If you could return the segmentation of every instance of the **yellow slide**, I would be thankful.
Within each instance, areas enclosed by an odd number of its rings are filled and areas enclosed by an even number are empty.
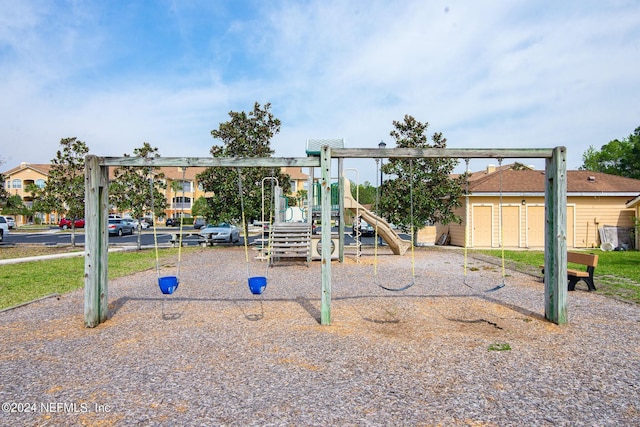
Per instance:
[[[345,209],[348,209],[355,213],[357,211],[360,216],[369,224],[375,228],[377,225],[377,233],[389,246],[395,255],[403,255],[411,245],[410,241],[402,239],[390,226],[386,221],[365,208],[356,201],[351,194],[350,185],[350,181],[345,178],[344,181],[344,203]]]

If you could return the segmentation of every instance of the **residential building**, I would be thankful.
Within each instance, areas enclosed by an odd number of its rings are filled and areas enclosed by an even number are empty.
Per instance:
[[[545,211],[545,173],[517,163],[500,168],[488,167],[486,171],[472,173],[469,179],[470,197],[461,199],[462,207],[455,211],[463,220],[462,224],[438,224],[437,236],[449,232],[451,244],[457,246],[478,247],[498,248],[502,244],[508,248],[540,248],[544,247]],[[604,226],[634,227],[634,206],[628,206],[629,201],[640,193],[640,180],[582,170],[567,171],[567,248],[591,248],[600,246],[599,229]]]
[[[32,184],[39,188],[44,188],[51,168],[51,164],[32,164],[23,162],[18,166],[1,173],[5,176],[4,189],[12,195],[17,195],[21,197],[25,206],[29,207],[33,207],[33,195],[28,190]],[[54,213],[52,214],[40,214],[40,218],[34,218],[34,220],[43,223],[56,223],[60,218]],[[16,226],[22,225],[27,223],[28,219],[22,215],[15,215]]]

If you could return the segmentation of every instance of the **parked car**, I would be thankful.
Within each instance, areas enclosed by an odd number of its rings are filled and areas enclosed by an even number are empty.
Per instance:
[[[200,229],[204,227],[205,227],[206,224],[204,218],[195,218],[193,226],[194,226],[194,229]]]
[[[9,229],[14,229],[16,226],[15,220],[13,217],[9,216],[5,216],[5,219],[7,223]]]
[[[66,218],[62,218],[59,223],[59,227],[64,230],[65,230],[72,227],[72,220]],[[83,228],[85,225],[85,220],[83,219],[75,219],[73,222],[75,228]]]
[[[361,237],[362,236],[373,236],[375,231],[373,226],[369,224],[364,220],[360,217],[355,217],[352,227],[352,233],[354,236],[359,227]]]
[[[120,215],[116,214],[109,214],[108,217],[108,219],[122,219],[122,217]]]
[[[149,225],[144,218],[141,220],[136,220],[138,219],[131,220],[133,224],[136,229],[140,228],[142,229],[146,229],[150,226]]]
[[[0,241],[3,241],[5,236],[9,235],[9,229],[7,221],[4,216],[0,216]]]
[[[168,227],[172,226],[176,227],[180,226],[180,218],[168,218],[166,221],[166,226]]]
[[[122,236],[126,234],[133,235],[134,225],[129,220],[121,219],[108,219],[108,231],[109,235],[115,235]]]
[[[205,228],[201,229],[199,235],[210,243],[215,242],[220,242],[233,243],[239,241],[239,230],[236,226],[226,223],[220,223],[218,224],[208,224]]]

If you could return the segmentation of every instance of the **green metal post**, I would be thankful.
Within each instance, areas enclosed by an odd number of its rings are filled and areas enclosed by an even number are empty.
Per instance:
[[[331,150],[329,146],[323,146],[321,150],[321,157],[320,161],[321,173],[321,219],[321,233],[322,257],[321,262],[322,284],[321,307],[321,325],[331,325],[331,228],[330,224],[331,220]]]
[[[545,227],[545,268],[544,276],[545,288],[545,318],[559,325],[567,323],[567,276],[566,272],[567,266],[567,212],[566,207],[567,199],[566,147],[556,147],[553,151],[552,157],[546,159],[545,216],[546,220]]]

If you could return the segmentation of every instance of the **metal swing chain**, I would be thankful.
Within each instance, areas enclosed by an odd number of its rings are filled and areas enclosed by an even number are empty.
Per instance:
[[[503,235],[502,202],[503,204],[503,179],[502,164],[503,158],[498,158],[500,185],[499,207],[500,223],[500,243],[502,254],[502,282],[498,285],[484,292],[493,292],[505,287],[505,278],[506,274],[505,269],[505,261]],[[467,271],[469,228],[469,223],[468,219],[469,215],[469,158],[466,158],[466,182],[465,207],[466,211],[465,218],[465,230],[464,253],[464,275],[463,284],[470,288],[475,289],[474,287],[467,283]]]
[[[410,161],[410,219],[411,223],[410,228],[411,237],[410,238],[411,244],[412,268],[411,279],[410,283],[399,288],[391,288],[378,283],[377,278],[377,257],[378,227],[378,220],[377,220],[379,212],[376,212],[376,230],[374,245],[374,282],[383,289],[389,291],[403,291],[411,287],[415,284],[415,263],[414,240],[413,234],[414,230],[413,223],[414,219],[413,206],[414,208],[413,197],[413,163],[411,158]],[[376,211],[378,211],[379,189],[376,193]],[[378,169],[378,159],[376,159],[376,169]]]
[[[250,277],[249,268],[248,242],[248,235],[245,214],[243,196],[243,190],[241,173],[240,168],[236,168],[238,176],[238,186],[241,205],[241,212],[243,232],[245,234],[244,239],[245,259],[246,265],[247,277]]]
[[[186,173],[186,167],[182,167],[182,200],[183,212],[180,219],[179,238],[178,259],[177,270],[177,274],[176,274],[178,281],[180,276],[181,256],[182,245],[183,233],[184,209],[185,195],[185,191],[184,189]]]
[[[376,215],[374,239],[374,282],[377,278],[377,274],[378,262],[377,264],[378,256],[378,241],[379,237],[378,230],[378,216],[380,212],[379,208],[380,188],[382,185],[382,181],[379,186],[376,190],[376,198],[375,205]],[[376,176],[380,175],[379,174],[379,167],[380,159],[376,158],[375,163],[376,161]]]
[[[155,209],[154,184],[154,180],[153,173],[150,173],[149,186],[150,184],[151,206],[151,211],[152,221],[154,240],[154,244],[156,263],[156,270],[158,278],[160,277],[159,256],[157,234],[156,226]]]
[[[271,182],[271,193],[269,215],[269,235],[267,243],[266,261],[265,272],[265,277],[268,277],[268,273],[271,260],[271,251],[273,231],[272,225],[273,217],[274,212],[276,207],[275,204],[275,189],[272,180]],[[264,231],[264,222],[262,225]]]
[[[466,286],[467,284],[468,253],[469,226],[469,219],[468,221],[469,213],[469,158],[465,158],[466,168],[465,174],[466,178],[465,199],[465,226],[464,249],[464,256],[463,269],[464,273],[463,282]]]
[[[412,283],[415,279],[415,264],[414,241],[414,210],[413,187],[414,182],[413,169],[413,159],[410,159],[410,222],[410,233],[411,251],[412,277]]]
[[[499,157],[498,161],[500,172],[500,188],[499,207],[500,223],[500,241],[501,253],[502,275],[502,287],[506,286],[505,285],[505,278],[506,274],[505,265],[504,237],[503,214],[503,173],[502,166],[503,158]]]

